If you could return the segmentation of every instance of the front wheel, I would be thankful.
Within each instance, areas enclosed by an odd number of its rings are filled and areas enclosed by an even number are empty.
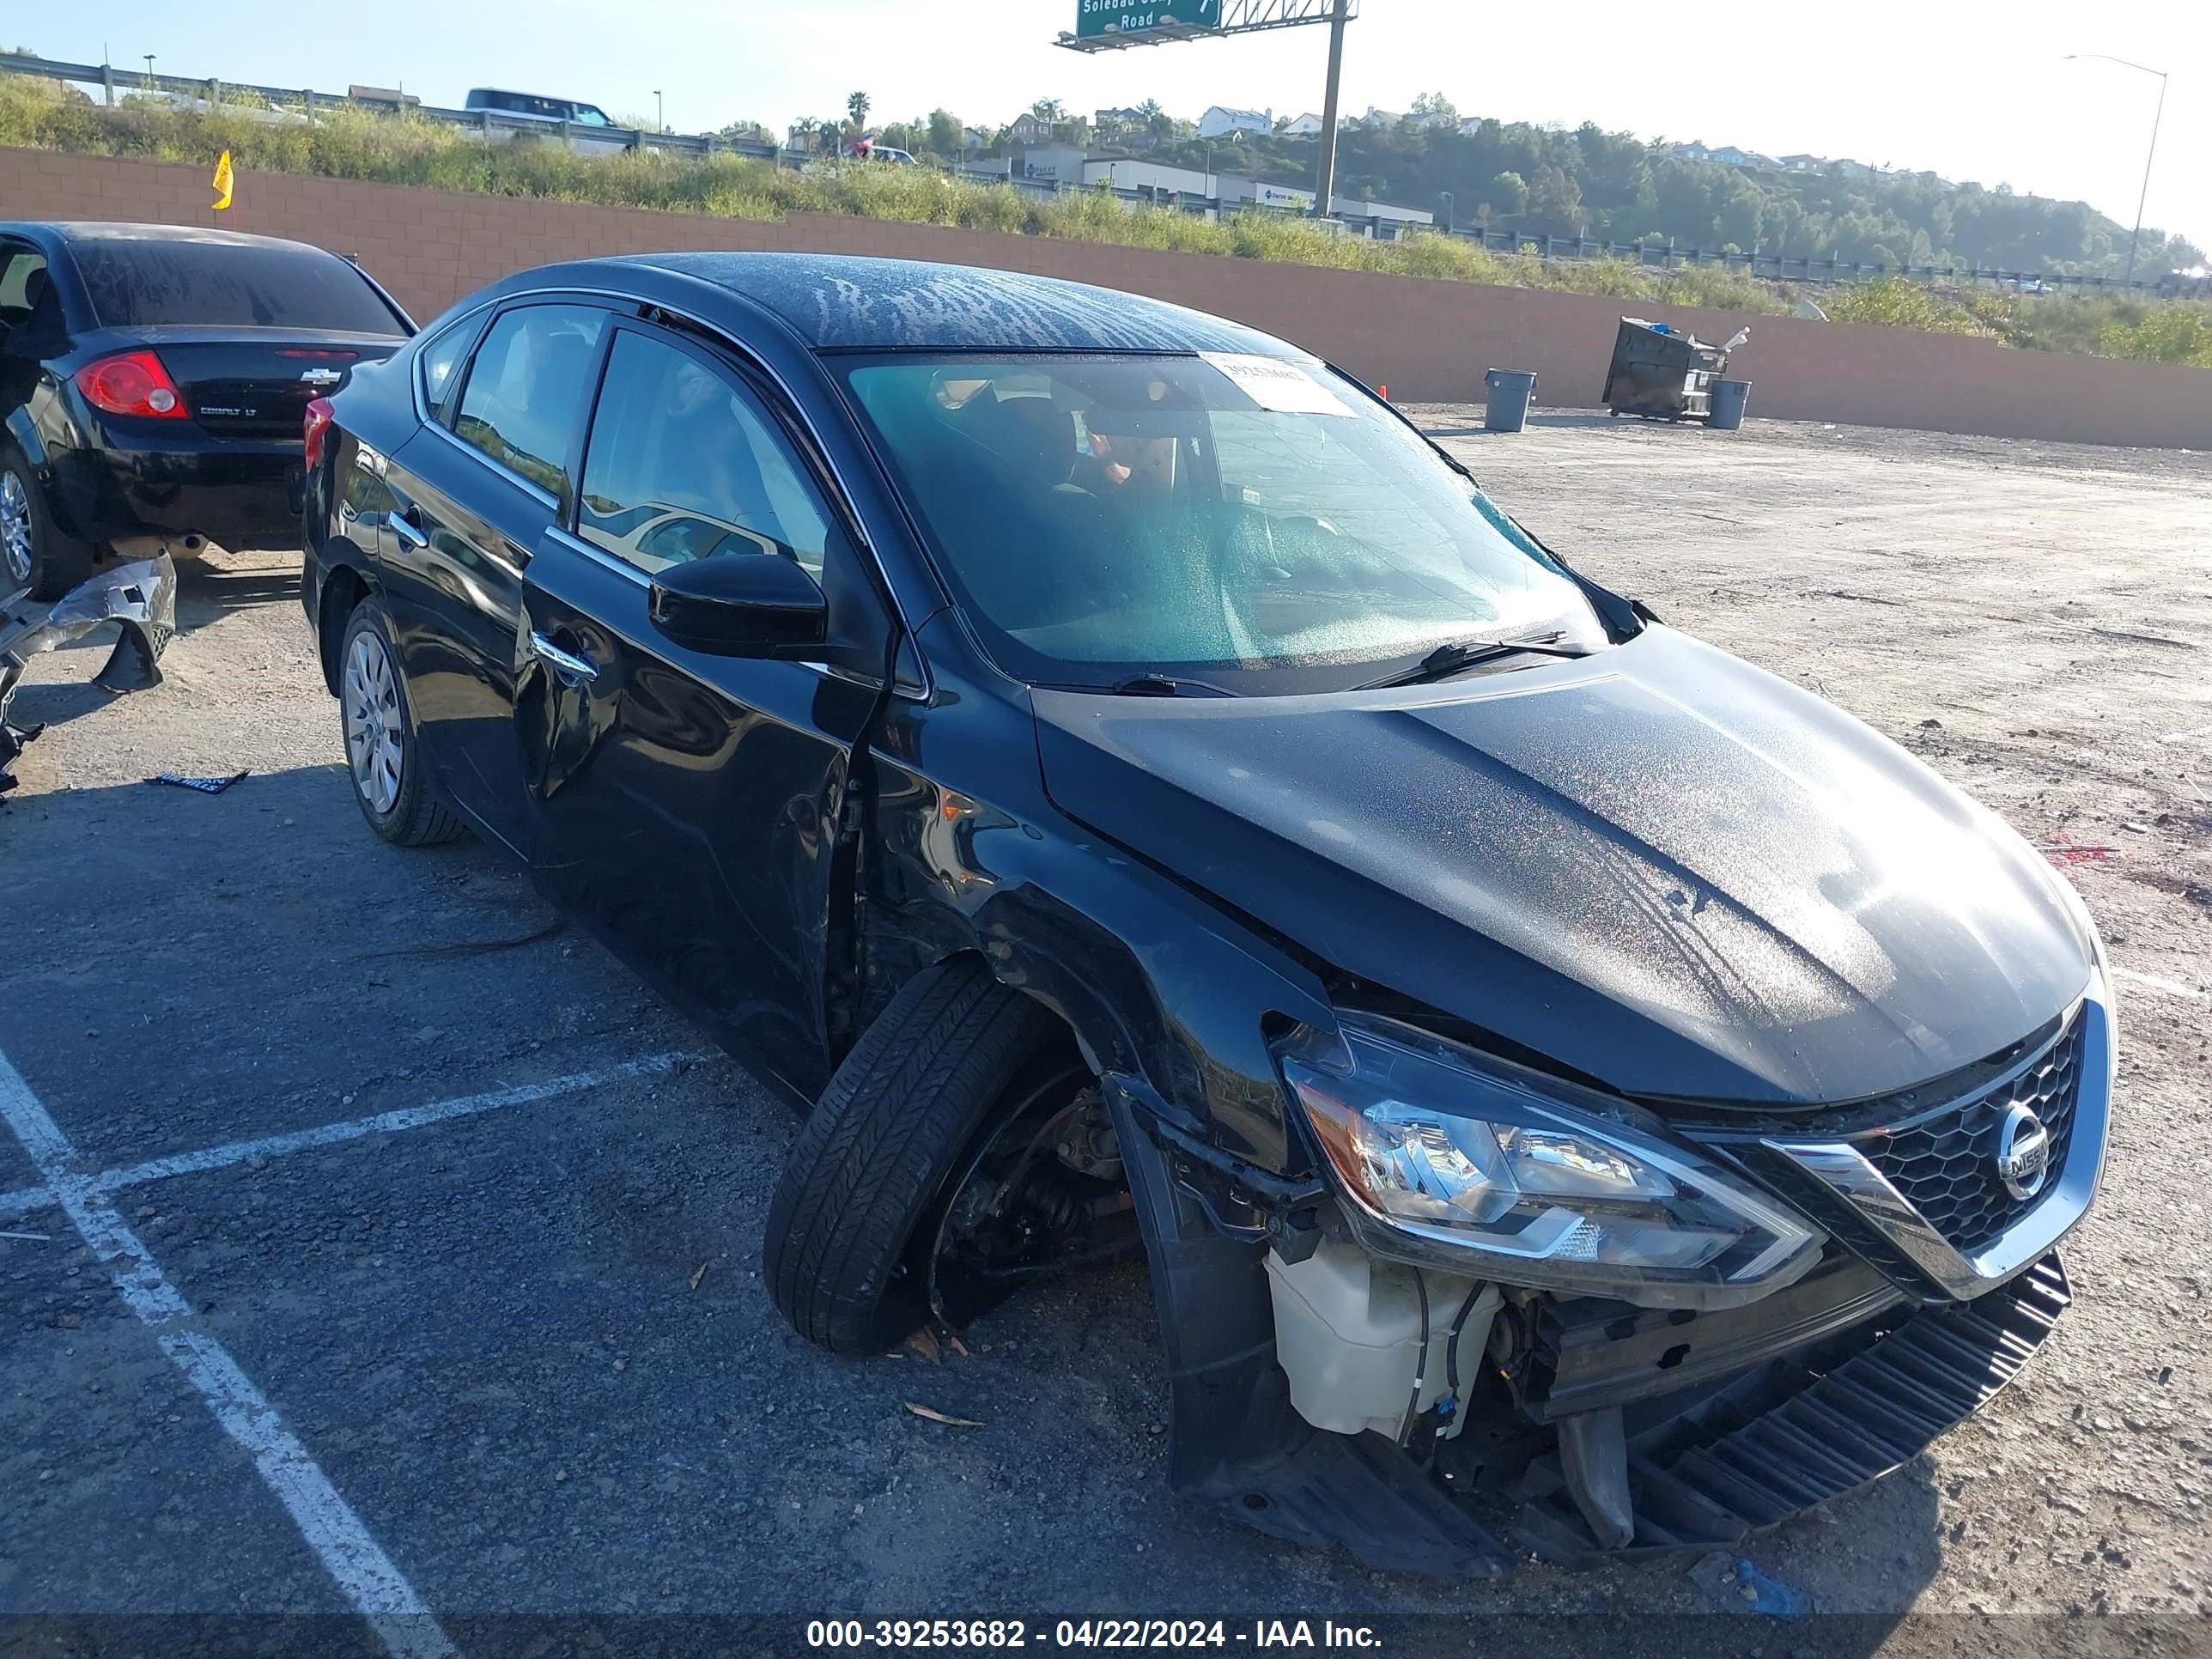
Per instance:
[[[963,959],[927,969],[905,985],[842,1063],[793,1147],[769,1211],[763,1274],[775,1304],[802,1336],[842,1354],[879,1352],[933,1316],[957,1328],[1028,1280],[1133,1248],[1137,1237],[1119,1163],[1095,1088],[1059,1022],[1038,1003],[998,983],[980,960]]]
[[[452,841],[465,832],[463,823],[437,799],[428,779],[412,725],[390,623],[378,600],[365,598],[349,616],[340,653],[339,694],[348,769],[356,804],[373,831],[395,846],[422,846]]]

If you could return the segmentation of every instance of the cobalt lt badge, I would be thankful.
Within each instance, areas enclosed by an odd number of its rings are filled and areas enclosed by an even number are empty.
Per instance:
[[[1996,1174],[2007,1191],[2016,1200],[2027,1200],[2039,1194],[2048,1175],[2051,1149],[2048,1132],[2040,1119],[2024,1104],[2014,1103],[2000,1125],[1996,1153]]]

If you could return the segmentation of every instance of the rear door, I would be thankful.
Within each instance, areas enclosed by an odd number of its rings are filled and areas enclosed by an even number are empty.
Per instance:
[[[577,302],[520,303],[492,318],[467,364],[459,391],[388,462],[385,478],[392,496],[382,553],[385,596],[393,618],[421,749],[448,799],[481,829],[526,859],[529,851],[528,797],[515,735],[514,699],[522,645],[523,574],[572,501],[583,416],[610,318],[601,307]]]
[[[837,831],[854,750],[884,692],[881,674],[799,662],[730,659],[685,650],[657,632],[647,616],[651,577],[678,563],[702,558],[793,558],[814,574],[830,597],[832,637],[866,641],[855,659],[879,667],[889,659],[890,630],[851,521],[780,398],[696,342],[628,321],[616,325],[583,460],[575,514],[531,562],[523,583],[533,659],[515,702],[534,810],[536,864],[545,889],[694,1016],[812,1098],[830,1070],[825,987],[835,972],[833,900],[852,889],[849,844]]]

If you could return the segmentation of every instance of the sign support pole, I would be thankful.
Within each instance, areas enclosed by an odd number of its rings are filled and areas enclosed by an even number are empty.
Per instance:
[[[1348,0],[1334,0],[1330,21],[1330,36],[1322,133],[1320,137],[1319,174],[1313,216],[1324,219],[1331,216],[1335,176],[1340,75]]]

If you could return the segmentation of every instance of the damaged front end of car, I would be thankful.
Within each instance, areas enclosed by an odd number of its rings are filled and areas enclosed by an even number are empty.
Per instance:
[[[12,702],[32,657],[67,645],[108,622],[119,625],[115,646],[94,681],[109,692],[125,693],[149,689],[161,683],[160,659],[176,631],[177,575],[170,556],[164,550],[150,557],[115,564],[98,572],[50,605],[33,604],[26,592],[0,599],[0,793],[15,786],[9,769],[26,744],[40,736],[44,726],[18,726],[9,719]]]
[[[1173,1483],[1267,1533],[1311,1546],[1344,1545],[1369,1566],[1449,1576],[1501,1576],[1522,1551],[1572,1565],[1623,1551],[1719,1547],[1836,1498],[1905,1463],[1993,1396],[2037,1351],[2069,1298],[2056,1244],[2085,1214],[2101,1175],[2115,1063],[2113,1007],[2101,964],[2075,1003],[2015,1045],[1913,1091],[1808,1111],[1635,1101],[1491,1054],[1401,1018],[1344,1009],[1334,1030],[1297,1025],[1273,1043],[1283,1090],[1310,1155],[1311,1174],[1291,1179],[1228,1157],[1133,1077],[1109,1077],[1106,1091],[1152,1265],[1174,1392]]]

